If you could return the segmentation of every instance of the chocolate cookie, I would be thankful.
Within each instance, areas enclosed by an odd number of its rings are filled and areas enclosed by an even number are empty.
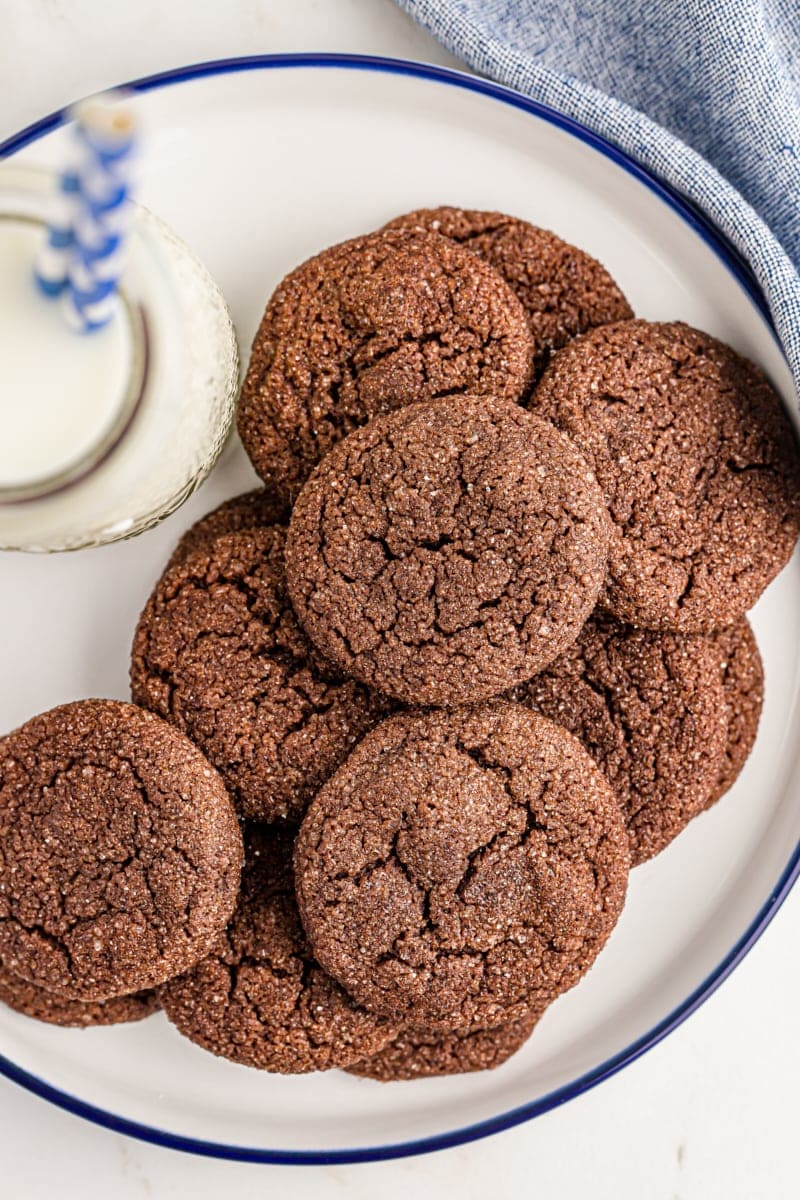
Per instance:
[[[195,551],[209,548],[218,536],[288,522],[289,508],[274,492],[267,488],[259,488],[226,501],[194,523],[180,538],[168,562],[168,567],[184,561]]]
[[[744,619],[728,629],[721,630],[714,635],[714,640],[723,657],[722,668],[723,686],[727,717],[727,738],[721,771],[715,788],[705,807],[709,807],[732,787],[739,775],[755,743],[763,703],[764,689],[763,666],[756,641],[748,621]]]
[[[0,1002],[26,1016],[48,1023],[65,1027],[81,1027],[104,1026],[137,1021],[149,1016],[160,1007],[154,990],[138,992],[131,995],[115,997],[104,1001],[89,1002],[66,999],[20,979],[3,968],[0,963]]]
[[[737,622],[790,558],[800,527],[800,465],[793,431],[779,399],[759,370],[724,344],[684,324],[632,321],[595,329],[569,344],[556,355],[531,398],[531,410],[551,420],[573,439],[597,474],[615,526],[603,605],[625,622],[647,628],[705,633]]]
[[[242,861],[241,835],[230,800],[218,774],[187,739],[152,714],[117,701],[88,700],[62,706],[36,717],[0,741],[0,956],[7,972],[72,1000],[102,1000],[153,987],[203,957],[227,921],[235,903]]]
[[[596,326],[633,317],[633,312],[621,290],[605,268],[593,257],[549,231],[505,214],[442,206],[408,213],[389,222],[384,228],[436,232],[462,245],[488,262],[499,272],[517,295],[528,315],[534,339],[534,372],[537,377],[547,364],[552,353],[577,335]]]
[[[510,403],[482,398],[455,397],[413,406],[375,420],[335,448],[304,487],[292,515],[286,549],[287,584],[294,607],[309,636],[343,671],[409,703],[451,705],[491,697],[540,670],[577,636],[596,599],[605,574],[608,518],[595,478],[573,446],[551,426]]]
[[[413,402],[470,392],[518,400],[531,381],[533,341],[524,311],[513,292],[493,268],[455,244],[434,234],[397,231],[369,235],[330,248],[295,269],[279,286],[270,301],[255,338],[239,407],[239,433],[256,471],[283,496],[293,498],[315,465],[339,439],[376,416]]]
[[[232,920],[213,952],[192,970],[160,988],[160,997],[167,1017],[187,1037],[210,1052],[250,1067],[281,1073],[301,1073],[347,1065],[380,1050],[397,1033],[397,1026],[360,1008],[315,962],[300,922],[294,892],[292,865],[292,836],[285,828],[256,826],[248,830],[247,859],[239,901]]]
[[[374,1011],[431,1030],[491,1028],[524,1017],[576,983],[590,966],[612,930],[624,902],[629,861],[628,843],[621,811],[608,782],[581,745],[566,730],[519,705],[495,701],[492,705],[391,717],[365,737],[342,768],[318,793],[303,820],[295,848],[296,886],[301,917],[319,963],[359,1002]]]
[[[409,1030],[403,1032],[386,1047],[373,1056],[346,1068],[348,1073],[385,1082],[451,1075],[492,1069],[507,1061],[530,1037],[537,1019],[533,1013],[495,1029],[466,1032],[437,1033]]]
[[[711,638],[635,630],[599,613],[589,620],[575,643],[543,672],[513,691],[513,698],[560,724],[580,739],[609,780],[622,807],[630,840],[632,865],[640,863],[661,851],[707,803],[716,790],[725,755],[728,715],[723,692],[720,649]]]
[[[390,709],[387,701],[342,675],[309,646],[286,597],[283,560],[285,532],[279,525],[221,536],[165,572],[141,615],[133,646],[130,684],[135,702],[151,709],[186,733],[220,770],[241,815],[254,820],[299,819],[312,795],[347,755],[359,737]]]

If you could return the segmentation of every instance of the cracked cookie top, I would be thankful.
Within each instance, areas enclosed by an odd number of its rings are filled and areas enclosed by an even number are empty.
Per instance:
[[[209,549],[218,536],[279,524],[285,524],[289,516],[289,508],[271,489],[262,487],[229,499],[197,520],[180,538],[167,564],[167,568],[184,561],[197,550]]]
[[[790,558],[800,529],[800,467],[794,433],[779,398],[760,371],[726,345],[684,324],[632,321],[595,329],[569,344],[555,356],[530,400],[530,409],[549,419],[573,439],[595,471],[614,522],[603,605],[625,622],[647,628],[705,633],[734,623],[749,609]]]
[[[57,1026],[86,1028],[138,1021],[150,1015],[160,1007],[154,990],[147,990],[129,995],[114,997],[104,1001],[90,1001],[70,1000],[23,980],[9,972],[0,964],[0,1002],[26,1016]]]
[[[534,376],[540,375],[553,352],[581,333],[596,326],[633,317],[633,313],[622,291],[602,264],[581,249],[564,241],[552,232],[506,214],[443,206],[417,210],[393,219],[383,228],[435,232],[463,246],[489,263],[501,274],[520,300],[528,316],[534,340]]]
[[[291,516],[286,552],[287,581],[293,605],[310,638],[342,669],[378,689],[412,704],[454,705],[489,698],[542,669],[576,636],[593,607],[605,575],[608,518],[599,488],[583,458],[556,428],[512,404],[483,397],[457,397],[409,407],[372,422],[335,448],[304,487]]]
[[[389,702],[354,680],[347,679],[311,647],[296,619],[286,595],[283,563],[285,530],[278,525],[220,536],[165,571],[142,614],[134,639],[131,668],[133,700],[168,720],[189,736],[219,769],[242,816],[255,820],[300,819],[313,793],[343,760],[360,736],[390,710]]]
[[[230,799],[217,772],[185,737],[150,713],[119,701],[89,700],[69,704],[36,717],[0,741],[0,958],[6,971],[72,1000],[102,1000],[155,986],[205,955],[231,914],[238,889],[242,857],[241,835]]]
[[[365,737],[347,761],[315,797],[302,824],[295,847],[296,886],[301,917],[318,960],[362,1005],[427,1030],[491,1028],[539,1009],[576,982],[590,966],[612,930],[624,902],[629,861],[628,843],[621,811],[608,782],[582,746],[563,728],[519,705],[497,702],[486,706],[391,717]]]
[[[524,309],[510,288],[491,266],[437,234],[396,231],[369,235],[327,249],[291,272],[273,293],[255,338],[239,407],[239,433],[258,475],[291,500],[316,464],[340,438],[375,417],[413,402],[471,392],[519,400],[531,379],[532,339]]]
[[[248,829],[245,866],[240,897],[232,920],[211,954],[186,974],[167,983],[159,993],[167,1017],[187,1037],[210,1052],[248,1066],[279,1073],[299,1073],[345,1066],[378,1051],[398,1032],[396,1024],[372,1014],[356,1004],[315,961],[302,928],[295,899],[292,866],[292,834],[284,828],[255,826]]]
[[[347,1067],[348,1073],[385,1082],[443,1076],[496,1068],[506,1061],[528,1040],[537,1022],[538,1014],[530,1014],[491,1030],[436,1032],[409,1029],[402,1032],[382,1050],[369,1058]]]
[[[635,630],[599,613],[589,619],[576,642],[543,672],[513,691],[512,697],[568,729],[583,743],[609,780],[626,818],[633,866],[658,853],[702,810],[716,790],[723,766],[729,718],[723,693],[722,652],[711,638]]]

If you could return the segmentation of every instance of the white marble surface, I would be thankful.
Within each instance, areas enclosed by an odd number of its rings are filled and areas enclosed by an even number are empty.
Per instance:
[[[796,1019],[800,972],[797,944],[800,891],[794,892],[754,950],[715,996],[668,1040],[615,1078],[553,1113],[492,1139],[422,1158],[359,1167],[273,1168],[195,1159],[129,1140],[79,1121],[0,1079],[0,1196],[20,1200],[59,1197],[94,1200],[192,1196],[194,1200],[272,1196],[351,1198],[456,1195],[463,1197],[534,1195],[544,1200],[590,1196],[605,1200],[789,1200],[800,1195],[794,1155],[798,1110],[793,1084],[800,1075],[800,1043]],[[394,55],[452,64],[452,59],[386,0],[101,0],[0,0],[0,139],[73,98],[137,76],[199,60],[251,53],[297,50],[336,50]]]

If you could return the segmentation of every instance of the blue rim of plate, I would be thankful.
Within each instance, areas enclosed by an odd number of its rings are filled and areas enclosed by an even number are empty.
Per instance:
[[[54,1087],[0,1055],[0,1073],[35,1094],[68,1111],[107,1129],[167,1148],[228,1160],[284,1165],[321,1165],[380,1161],[446,1149],[497,1133],[540,1115],[575,1098],[632,1063],[683,1023],[724,981],[760,937],[800,874],[800,842],[766,901],[740,939],[705,980],[673,1012],[628,1047],[580,1077],[538,1099],[481,1122],[452,1131],[401,1143],[320,1151],[265,1149],[217,1143],[170,1133],[108,1112]],[[445,68],[398,59],[358,55],[297,53],[253,56],[200,63],[142,78],[125,85],[135,92],[145,92],[199,78],[249,70],[308,68],[336,68],[411,76],[475,92],[524,111],[559,128],[593,148],[641,182],[689,225],[736,278],[774,333],[768,304],[747,263],[701,211],[601,136],[547,106],[488,80]],[[41,119],[0,144],[0,159],[6,158],[67,122],[66,108]]]

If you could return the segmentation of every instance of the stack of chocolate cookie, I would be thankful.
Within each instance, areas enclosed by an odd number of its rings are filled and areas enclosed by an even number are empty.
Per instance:
[[[496,1067],[527,1039],[545,1009],[589,969],[622,912],[629,868],[657,854],[733,784],[755,740],[764,687],[760,658],[745,613],[790,557],[800,528],[800,468],[793,435],[778,398],[758,370],[721,343],[684,325],[639,321],[602,265],[552,234],[505,215],[439,208],[412,213],[300,265],[275,291],[256,337],[240,406],[239,433],[265,488],[221,505],[181,538],[138,623],[132,654],[132,706],[115,706],[115,721],[147,721],[136,752],[115,726],[100,746],[63,734],[57,709],[0,743],[0,952],[11,1004],[47,1019],[92,1023],[138,1016],[159,1001],[178,1030],[211,1052],[266,1071],[300,1072],[337,1067],[385,1081]],[[193,824],[194,788],[215,794],[215,823]],[[234,908],[241,850],[231,827],[231,804],[244,826],[244,867]],[[81,722],[94,731],[108,713],[81,705]],[[153,776],[153,748],[172,745]]]

